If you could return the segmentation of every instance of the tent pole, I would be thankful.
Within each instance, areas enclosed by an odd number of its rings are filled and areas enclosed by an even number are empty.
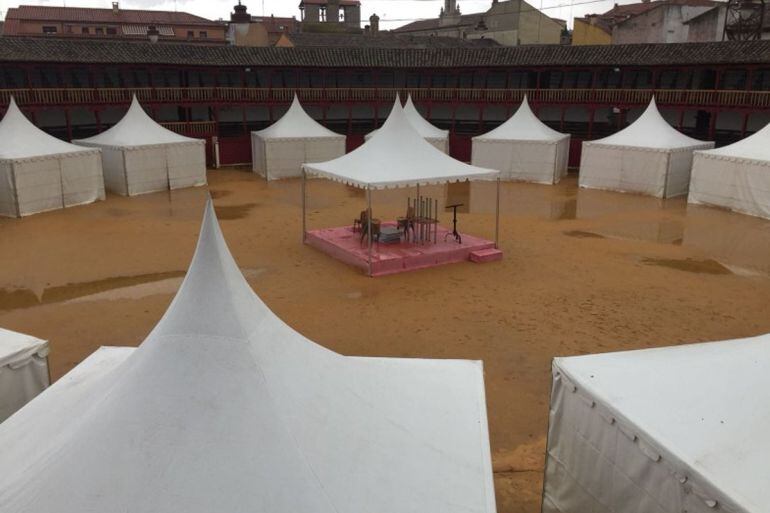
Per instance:
[[[306,186],[306,172],[304,168],[303,168],[301,188],[302,200],[302,242],[305,243],[306,241]]]
[[[368,256],[368,275],[372,277],[372,219],[371,196],[371,190],[368,185],[366,190],[367,198],[367,220]]]
[[[500,179],[498,176],[497,180],[496,201],[496,212],[495,235],[495,248],[499,250],[499,235],[500,213]]]

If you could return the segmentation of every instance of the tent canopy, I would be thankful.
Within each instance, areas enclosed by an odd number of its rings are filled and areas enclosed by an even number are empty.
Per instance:
[[[358,187],[376,189],[411,186],[467,180],[483,180],[494,179],[499,176],[499,171],[471,166],[452,158],[434,147],[418,133],[408,120],[398,98],[392,111],[385,123],[374,136],[357,149],[339,158],[324,163],[309,163],[302,166],[307,172]]]
[[[153,120],[143,109],[134,95],[131,105],[125,115],[117,124],[105,131],[93,137],[80,140],[84,143],[113,147],[130,147],[171,144],[175,143],[201,141],[198,139],[186,137],[165,128]]]
[[[702,154],[709,155],[770,162],[770,123],[762,129],[748,137],[729,145],[720,148],[709,150],[703,150]]]
[[[316,121],[310,116],[306,112],[301,105],[296,95],[289,109],[280,119],[270,126],[260,131],[252,132],[264,139],[291,139],[314,138],[341,138],[346,137],[328,129]]]
[[[22,159],[63,154],[85,152],[93,152],[97,150],[74,145],[56,138],[39,129],[30,121],[24,115],[18,107],[15,100],[11,98],[6,114],[0,122],[0,159]]]
[[[403,107],[403,111],[407,119],[412,126],[423,138],[431,140],[442,139],[447,139],[449,135],[449,130],[442,130],[432,124],[423,117],[416,108],[412,100],[411,95],[409,95],[406,103]],[[368,134],[367,139],[375,135],[380,129],[376,129]],[[401,107],[400,101],[397,94],[397,104]]]
[[[553,142],[562,140],[569,137],[569,134],[564,134],[552,129],[537,118],[530,108],[526,95],[524,99],[514,115],[498,127],[487,133],[474,137],[473,140],[495,140],[504,141],[508,140]]]
[[[689,482],[722,505],[739,505],[736,509],[727,506],[728,511],[762,511],[770,502],[770,468],[766,462],[770,450],[770,439],[766,435],[770,419],[770,334],[749,339],[555,359],[554,367],[594,401],[597,408],[608,409],[611,415],[648,446],[662,453],[662,460],[679,467],[672,470],[690,478]]]
[[[0,367],[18,365],[23,362],[36,355],[44,358],[48,353],[48,342],[44,340],[28,335],[0,328]]]
[[[495,513],[495,504],[484,395],[483,371],[479,361],[344,357],[315,344],[282,322],[252,291],[229,252],[209,200],[193,262],[175,298],[149,337],[71,410],[58,411],[58,417],[48,422],[46,410],[37,409],[40,424],[50,426],[33,439],[14,440],[21,427],[13,419],[0,425],[0,502],[6,511],[56,511],[60,513],[91,513],[129,510],[135,513],[210,513],[214,511],[250,511],[335,513],[440,511],[450,513]],[[25,413],[34,401],[18,413],[23,424],[33,422]]]
[[[685,135],[674,128],[664,119],[658,110],[653,96],[648,107],[639,118],[626,128],[605,138],[586,142],[585,144],[594,144],[598,145],[671,150],[696,146],[702,146],[708,143]]]

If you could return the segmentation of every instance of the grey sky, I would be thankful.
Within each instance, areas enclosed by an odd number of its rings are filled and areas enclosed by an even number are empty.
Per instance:
[[[436,17],[443,4],[443,0],[362,0],[362,17],[366,20],[373,13],[379,14],[382,28],[394,28],[417,19]],[[186,11],[212,19],[227,18],[236,0],[123,0],[119,3],[125,8],[141,8]],[[568,20],[587,13],[602,12],[611,9],[616,0],[528,0],[537,8],[542,8],[547,15]],[[253,15],[299,16],[298,0],[243,0]],[[0,0],[0,7],[3,17],[7,8],[15,6],[20,3],[38,5],[101,7],[111,7],[111,0],[28,0],[16,1]],[[492,0],[457,0],[463,13],[482,12],[489,8]],[[630,3],[634,0],[622,0],[617,3]]]

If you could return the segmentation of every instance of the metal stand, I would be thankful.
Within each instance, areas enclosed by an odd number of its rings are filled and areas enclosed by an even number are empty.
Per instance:
[[[445,243],[449,235],[453,237],[457,243],[462,244],[462,239],[460,234],[457,230],[457,208],[464,205],[462,203],[458,204],[448,205],[444,208],[453,208],[453,232],[445,234]]]

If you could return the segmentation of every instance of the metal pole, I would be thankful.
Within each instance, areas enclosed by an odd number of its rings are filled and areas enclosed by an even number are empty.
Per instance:
[[[302,198],[302,242],[305,243],[306,241],[306,179],[306,171],[303,169],[301,188]]]
[[[496,203],[496,213],[495,236],[495,248],[499,250],[499,236],[500,214],[500,179],[498,176],[497,180]]]
[[[367,186],[367,218],[368,228],[367,226],[368,234],[368,275],[372,277],[372,219],[371,196],[371,189]]]

